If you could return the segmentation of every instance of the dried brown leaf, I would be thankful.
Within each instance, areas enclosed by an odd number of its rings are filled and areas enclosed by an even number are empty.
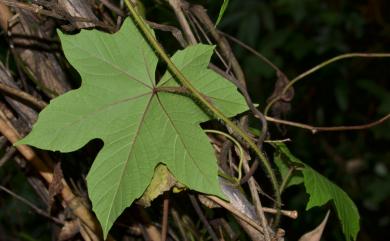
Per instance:
[[[323,220],[316,228],[311,231],[304,234],[299,240],[300,241],[320,241],[322,234],[327,222],[330,212],[330,210],[328,210]]]

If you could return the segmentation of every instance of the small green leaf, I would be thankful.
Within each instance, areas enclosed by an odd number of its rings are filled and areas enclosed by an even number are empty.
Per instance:
[[[357,235],[359,231],[359,219],[360,219],[357,207],[349,197],[343,190],[313,169],[306,165],[303,171],[305,187],[307,192],[310,196],[310,198],[306,208],[307,210],[313,207],[317,206],[321,206],[325,204],[330,200],[332,200],[336,208],[337,213],[342,225],[342,229],[345,236],[347,240],[351,239],[356,240]]]
[[[197,103],[182,93],[165,91],[161,89],[180,89],[168,72],[158,84],[155,75],[158,58],[131,19],[126,19],[120,31],[112,35],[94,30],[82,30],[79,34],[72,36],[59,33],[63,49],[68,60],[81,75],[82,83],[80,88],[69,92],[55,99],[40,113],[39,118],[31,133],[18,143],[28,144],[36,147],[55,151],[68,152],[79,149],[92,139],[100,138],[105,144],[98,154],[87,176],[88,192],[95,212],[102,226],[105,237],[118,216],[138,198],[142,196],[151,181],[157,164],[164,164],[178,181],[189,188],[201,192],[224,197],[219,185],[217,160],[208,139],[199,124],[211,118]],[[247,110],[244,98],[240,95],[234,85],[222,77],[207,69],[214,47],[199,44],[178,52],[171,59],[194,85],[200,91],[227,115],[231,116]]]
[[[275,153],[274,157],[274,161],[280,172],[282,178],[284,181],[287,177],[288,178],[287,183],[284,189],[288,188],[288,187],[301,184],[304,180],[302,174],[293,167],[295,166],[291,163],[286,164],[286,162],[282,157],[281,153]],[[290,175],[292,176],[288,177],[289,170],[290,168],[294,168],[294,169]]]
[[[307,203],[306,210],[316,206],[321,206],[332,200],[341,223],[343,232],[347,240],[351,239],[355,240],[359,231],[359,219],[360,219],[357,207],[345,192],[331,181],[291,154],[291,153],[285,144],[281,143],[274,143],[279,153],[276,155],[282,155],[288,159],[287,162],[290,162],[290,165],[297,165],[304,166],[300,168],[303,175],[303,180],[306,191],[310,196],[309,202]],[[281,166],[282,177],[285,167]],[[279,168],[281,164],[277,164]]]
[[[223,16],[229,4],[229,0],[223,0],[223,3],[219,12],[218,18],[215,25],[216,27],[219,24],[222,19]]]

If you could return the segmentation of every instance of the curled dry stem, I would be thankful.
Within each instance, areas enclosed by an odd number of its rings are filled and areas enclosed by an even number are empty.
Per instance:
[[[322,132],[341,131],[362,130],[374,127],[383,123],[389,119],[390,119],[390,114],[387,114],[387,115],[375,121],[366,124],[358,125],[342,126],[320,127],[313,126],[306,124],[295,122],[284,120],[279,119],[268,116],[265,117],[268,121],[280,124],[297,127],[299,128],[306,129],[312,132],[312,134],[316,134],[318,132]]]
[[[207,130],[203,130],[207,133],[212,133],[222,135],[224,136],[234,143],[237,147],[239,151],[240,161],[239,160],[238,171],[238,178],[237,176],[238,181],[240,181],[242,176],[242,168],[243,162],[245,158],[244,157],[244,151],[242,147],[238,141],[228,134],[225,133],[220,131],[208,129],[205,129]]]
[[[339,55],[323,62],[316,66],[304,72],[293,79],[286,85],[280,95],[271,100],[265,108],[264,111],[264,115],[267,115],[268,112],[274,103],[281,99],[284,94],[297,82],[305,77],[309,75],[330,64],[343,59],[360,57],[361,58],[381,58],[390,57],[390,53],[347,53],[349,54],[345,54]]]

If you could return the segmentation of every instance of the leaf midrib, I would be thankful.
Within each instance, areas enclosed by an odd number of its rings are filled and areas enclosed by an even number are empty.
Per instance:
[[[66,128],[69,126],[79,122],[87,118],[88,117],[92,116],[101,112],[117,105],[120,104],[130,101],[132,101],[147,95],[150,94],[152,95],[152,92],[148,92],[139,95],[126,98],[117,100],[101,107],[102,108],[97,109],[92,112],[89,112],[83,115],[79,115],[81,116],[77,119],[64,125],[64,128]]]
[[[209,176],[207,174],[203,173],[202,168],[200,168],[188,149],[187,145],[185,144],[184,140],[182,140],[180,133],[174,124],[168,113],[162,103],[162,102],[157,94],[156,96],[159,104],[160,105],[163,112],[167,117],[169,121],[169,122],[177,134],[178,138],[179,136],[180,141],[184,147],[184,148],[190,157],[190,159],[195,165],[199,171],[201,173],[202,173],[206,180],[212,185],[213,181],[209,180]],[[200,126],[199,127],[200,129]]]
[[[152,89],[153,88],[140,80],[129,74],[127,71],[123,70],[105,59],[98,56],[76,45],[72,45],[75,46],[73,47],[80,50],[88,54],[96,59],[100,60],[105,63],[117,70],[117,71],[122,73],[128,77],[129,78],[133,80],[134,80],[140,84],[141,84],[150,89]]]
[[[120,175],[117,188],[116,189],[109,207],[110,207],[104,227],[108,227],[107,223],[108,223],[113,207],[113,203],[118,193],[119,187],[121,185],[123,178],[125,172],[130,159],[130,157],[134,149],[134,146],[136,142],[141,129],[144,124],[145,117],[151,105],[152,100],[155,94],[152,94],[148,101],[147,106],[146,104],[145,110],[139,122],[138,128],[137,128],[133,138],[132,139],[132,143],[130,151],[126,160],[125,163],[124,167],[121,172]],[[104,230],[107,231],[109,230]]]

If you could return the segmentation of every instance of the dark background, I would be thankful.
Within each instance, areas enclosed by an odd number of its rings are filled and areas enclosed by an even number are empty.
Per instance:
[[[280,0],[274,1],[232,0],[219,27],[259,51],[280,68],[291,79],[308,69],[336,55],[351,52],[388,52],[390,44],[390,2],[377,0],[363,1],[350,1]],[[289,145],[293,153],[343,188],[351,197],[358,206],[361,217],[361,230],[357,240],[389,240],[390,216],[390,177],[389,173],[390,161],[390,123],[388,122],[368,130],[358,131],[321,133],[314,135],[305,130],[287,127],[285,135],[294,140]],[[295,96],[292,102],[292,108],[286,119],[318,126],[349,125],[368,123],[390,113],[390,69],[390,59],[366,59],[358,58],[339,61],[299,81],[295,86]],[[263,106],[272,91],[273,85],[276,78],[274,70],[238,46],[235,46],[235,51],[245,71],[250,87],[252,98],[257,100]],[[317,225],[325,213],[325,209],[314,209],[304,213],[307,198],[303,189],[292,187],[282,196],[288,207],[295,208],[300,211],[300,217],[297,221],[286,220],[287,236],[293,240],[297,240],[301,234]],[[324,240],[343,240],[334,211],[325,231]],[[212,16],[217,16],[218,6],[213,5],[216,1],[208,4],[213,12]]]
[[[218,28],[256,49],[281,69],[290,79],[321,62],[340,54],[352,52],[390,52],[390,2],[385,0],[352,1],[288,0],[231,0],[227,10]],[[321,133],[313,135],[306,130],[289,127],[270,127],[275,138],[289,137],[293,140],[289,145],[291,152],[336,183],[346,191],[357,205],[361,216],[361,230],[358,237],[360,241],[390,240],[390,174],[390,121],[370,129],[358,131]],[[390,94],[389,89],[390,67],[390,58],[376,59],[357,58],[338,61],[303,79],[295,85],[295,96],[292,102],[291,111],[284,117],[288,120],[319,126],[352,125],[368,123],[382,117],[390,112]],[[50,223],[17,201],[0,191],[0,221],[9,233],[17,233],[20,240],[50,240]],[[275,71],[266,64],[239,46],[232,43],[233,49],[245,72],[252,98],[264,108],[267,98],[271,95],[276,78]],[[305,212],[307,197],[303,187],[292,187],[282,196],[287,208],[299,210],[300,217],[296,220],[283,220],[282,227],[286,229],[288,240],[296,240],[304,233],[315,227],[321,220],[325,214],[327,207],[313,209]],[[17,193],[35,203],[39,203],[39,200],[21,173],[10,162],[0,168],[0,178],[12,178],[13,188]],[[169,7],[157,1],[145,1],[146,17],[152,21],[176,25]],[[340,225],[333,211],[322,240],[343,240]],[[217,18],[222,1],[191,1],[200,4],[209,9],[209,15]],[[5,60],[7,56],[5,40],[0,35],[0,59]],[[171,50],[178,47],[172,38],[165,39],[163,33],[159,38]]]

